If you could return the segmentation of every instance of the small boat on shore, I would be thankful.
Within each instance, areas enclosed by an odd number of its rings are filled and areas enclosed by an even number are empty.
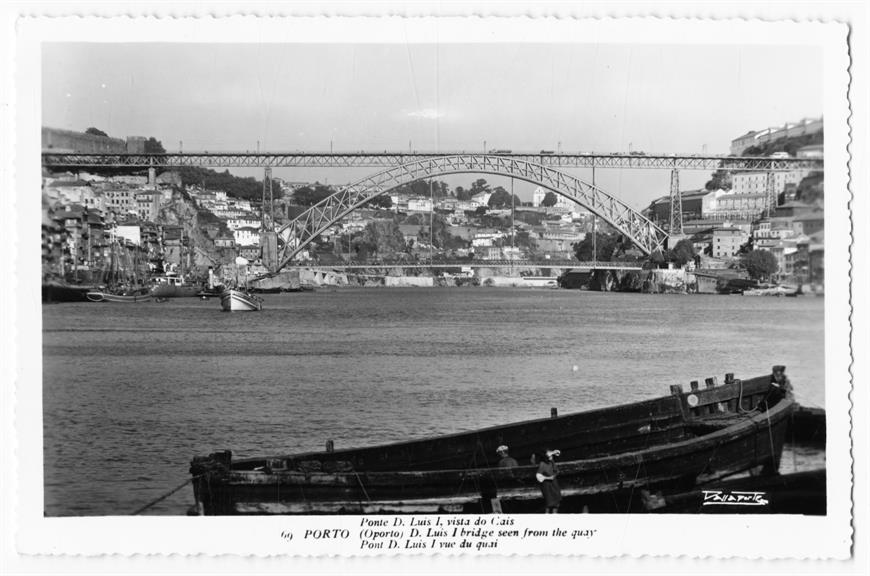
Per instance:
[[[790,297],[795,297],[802,294],[800,286],[778,285],[772,286],[761,286],[757,288],[745,290],[741,293],[745,296],[774,296],[779,297],[783,296]]]
[[[695,485],[743,472],[776,472],[795,402],[791,392],[774,384],[771,374],[742,381],[727,373],[724,385],[709,377],[704,388],[692,381],[690,391],[674,384],[668,396],[618,406],[558,416],[554,408],[551,417],[459,433],[375,446],[335,450],[330,440],[325,451],[233,460],[230,450],[192,459],[191,469],[197,513],[209,515],[252,514],[479,513],[499,508],[505,513],[527,510],[543,497],[536,478],[537,466],[532,457],[547,448],[559,449],[563,461],[558,462],[558,479],[563,497],[599,495],[634,488],[691,490]],[[496,447],[509,444],[512,457],[533,464],[504,468],[496,463]]]
[[[134,303],[151,301],[152,295],[148,288],[121,294],[117,294],[109,292],[91,291],[86,294],[87,300],[94,302]]]
[[[243,291],[234,289],[228,289],[221,293],[221,306],[224,311],[260,311],[262,308],[262,300],[258,297]]]

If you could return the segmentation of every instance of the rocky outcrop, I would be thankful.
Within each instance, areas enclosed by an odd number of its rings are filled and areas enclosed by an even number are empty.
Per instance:
[[[692,283],[693,277],[683,270],[652,270],[646,273],[646,277],[643,281],[642,290],[645,293],[687,293],[694,290]]]
[[[685,293],[695,290],[694,276],[683,270],[670,270],[662,269],[639,271],[618,271],[601,269],[595,271],[590,278],[588,286],[590,290],[605,291],[656,293]]]
[[[161,205],[159,217],[159,221],[170,226],[181,226],[190,252],[189,257],[193,258],[194,275],[203,278],[207,277],[209,267],[217,269],[223,265],[233,263],[236,253],[230,249],[217,248],[214,243],[214,237],[209,234],[210,230],[220,230],[220,226],[216,225],[211,214],[200,210],[188,196],[179,190],[174,190],[169,200]]]

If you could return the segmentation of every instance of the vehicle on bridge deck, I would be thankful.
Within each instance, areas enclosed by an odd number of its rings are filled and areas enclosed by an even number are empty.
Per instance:
[[[770,375],[740,381],[728,373],[722,386],[710,377],[703,388],[693,381],[689,392],[672,385],[670,396],[561,416],[526,421],[460,433],[368,447],[335,450],[329,440],[326,451],[233,460],[230,450],[194,458],[190,467],[197,513],[209,515],[252,514],[317,514],[487,512],[499,507],[504,512],[541,511],[543,504],[532,454],[542,454],[544,449],[559,449],[563,461],[556,464],[563,497],[589,498],[637,489],[691,490],[696,484],[747,471],[776,472],[795,403],[789,387],[777,387]],[[497,466],[496,448],[508,444],[511,455],[523,464],[509,469]]]

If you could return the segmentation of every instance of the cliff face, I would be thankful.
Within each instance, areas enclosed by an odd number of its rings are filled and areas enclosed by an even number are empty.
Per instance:
[[[196,207],[193,201],[179,190],[174,190],[170,200],[161,206],[159,217],[160,221],[167,225],[174,225],[182,227],[192,262],[192,275],[203,278],[208,276],[208,267],[212,267],[218,270],[222,265],[234,263],[235,251],[231,249],[217,248],[214,241],[220,233],[226,227],[209,213]]]

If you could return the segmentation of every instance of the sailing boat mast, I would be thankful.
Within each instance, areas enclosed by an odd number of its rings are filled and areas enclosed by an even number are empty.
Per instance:
[[[183,224],[180,228],[180,234],[179,257],[179,266],[180,270],[179,274],[179,278],[183,280],[184,274],[184,247]]]
[[[139,245],[137,244],[134,249],[133,277],[134,279],[134,287],[138,287],[139,283],[138,275],[139,259]]]
[[[110,246],[111,246],[109,258],[108,275],[108,281],[105,283],[113,285],[116,283],[116,276],[115,269],[116,265],[115,242],[116,241],[115,236],[116,227],[113,225],[110,236]]]

